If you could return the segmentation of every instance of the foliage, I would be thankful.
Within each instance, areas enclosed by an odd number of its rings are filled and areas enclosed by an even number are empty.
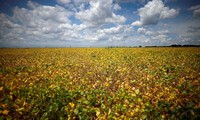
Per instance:
[[[111,48],[70,48],[50,49],[39,48],[35,49],[0,49],[0,119],[76,119],[162,119],[196,119],[200,118],[200,50],[199,48]]]

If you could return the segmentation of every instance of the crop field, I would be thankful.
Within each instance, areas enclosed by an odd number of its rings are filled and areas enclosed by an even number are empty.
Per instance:
[[[145,119],[157,120],[164,119],[200,119],[200,48],[168,48],[42,48],[20,49],[0,49],[0,119],[52,119],[69,120],[78,119],[82,120],[95,119],[103,120],[108,119],[134,119],[132,120]]]

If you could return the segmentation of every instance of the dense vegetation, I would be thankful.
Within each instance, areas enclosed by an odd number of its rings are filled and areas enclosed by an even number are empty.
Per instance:
[[[111,48],[80,48],[44,49],[0,49],[0,119],[67,119],[129,119],[179,119],[196,119],[200,118],[200,48]]]

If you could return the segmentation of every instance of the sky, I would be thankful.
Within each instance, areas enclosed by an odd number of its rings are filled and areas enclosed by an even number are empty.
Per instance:
[[[75,47],[95,47],[118,46],[166,46],[174,44],[178,44],[185,45],[185,44],[200,45],[200,0],[0,0],[0,47]]]

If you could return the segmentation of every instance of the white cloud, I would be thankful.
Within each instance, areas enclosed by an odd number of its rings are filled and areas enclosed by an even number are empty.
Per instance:
[[[23,8],[15,7],[13,10],[13,14],[12,16],[8,16],[4,14],[0,14],[0,21],[2,21],[0,24],[0,33],[6,42],[4,42],[9,44],[18,42],[18,44],[21,43],[28,43],[26,42],[33,44],[37,43],[37,41],[43,42],[48,41],[46,40],[51,41],[57,39],[62,40],[60,39],[66,40],[70,40],[67,38],[62,37],[66,31],[67,32],[70,33],[70,30],[62,29],[59,28],[60,25],[71,25],[71,20],[68,18],[73,14],[69,11],[68,11],[62,7],[57,5],[55,6],[50,6],[40,5],[36,3],[29,1],[27,4],[28,8]]]
[[[91,0],[89,3],[90,7],[88,9],[80,11],[77,13],[76,14],[76,18],[80,19],[83,23],[89,27],[99,26],[103,25],[107,23],[112,23],[117,24],[122,23],[126,21],[126,18],[122,16],[118,15],[116,15],[113,11],[113,7],[112,0]]]
[[[118,4],[114,4],[113,9],[116,10],[121,10],[121,8]]]
[[[128,20],[126,24],[126,18],[122,15],[126,8],[121,8],[119,3],[114,0],[70,0],[61,2],[52,6],[47,5],[43,5],[30,1],[27,2],[27,6],[23,8],[15,7],[11,16],[0,12],[0,47],[4,45],[15,45],[24,46],[28,45],[33,46],[42,46],[42,47],[50,45],[67,46],[81,45],[86,46],[95,45],[99,45],[99,43],[103,43],[103,46],[114,45],[120,45],[118,46],[126,45],[130,46],[145,45],[155,45],[164,44],[168,43],[168,45],[174,41],[170,40],[179,38],[184,41],[188,41],[195,39],[194,43],[198,43],[197,38],[199,38],[199,20],[194,21],[195,24],[177,23],[171,27],[171,23],[166,23],[169,25],[158,24],[155,26],[141,26],[143,25],[152,24],[156,24],[162,19],[174,17],[177,13],[177,11],[169,8],[164,5],[161,0],[154,0],[148,3],[142,8],[138,9],[140,20],[135,22],[131,25],[129,24],[130,20]],[[200,7],[194,6],[189,9],[193,11],[197,10]],[[132,16],[128,13],[124,14],[128,19]],[[142,27],[135,29],[132,25],[138,25]],[[139,1],[135,0],[134,2]],[[180,36],[176,35],[179,34]]]
[[[193,6],[188,9],[191,10],[193,12],[193,16],[196,17],[200,17],[200,5],[195,5],[197,6]]]
[[[134,31],[132,27],[127,25],[119,25],[117,26],[109,28],[99,29],[98,29],[95,31],[88,30],[84,30],[84,34],[82,34],[81,39],[85,41],[89,41],[93,42],[100,41],[111,41],[109,42],[114,41],[112,42],[117,41],[123,41],[127,39],[127,37],[132,35]]]
[[[159,29],[146,26],[145,28],[143,27],[141,27],[137,29],[137,34],[138,32],[139,36],[143,36],[143,40],[140,40],[144,43],[148,43],[150,45],[152,44],[153,45],[157,44],[157,46],[160,42],[160,45],[165,44],[171,45],[169,43],[171,42],[171,38],[169,36],[170,33],[169,30],[165,29],[161,27]]]
[[[148,0],[115,0],[118,4],[119,2],[126,3],[136,3],[137,2],[141,4],[143,4]]]
[[[136,21],[131,24],[133,26],[142,26],[143,25],[141,21]]]
[[[77,6],[78,6],[84,3],[87,3],[91,0],[72,0],[73,3]]]
[[[123,28],[124,30],[123,26],[120,26],[119,24],[119,26],[105,29],[101,29],[97,31],[98,33],[111,34],[117,34],[122,33]]]
[[[28,7],[32,9],[34,9],[40,6],[38,3],[30,1],[28,1],[27,4]]]
[[[152,35],[154,33],[151,31],[149,31],[142,27],[140,28],[138,28],[137,32],[140,33],[148,35]]]
[[[117,25],[119,26],[104,29],[98,30],[97,29],[97,34],[101,34],[105,36],[102,38],[106,38],[110,41],[122,41],[127,39],[127,37],[132,35],[134,31],[132,27],[128,25]]]
[[[146,32],[146,28],[145,30],[142,26],[142,28],[138,28],[137,32],[139,33],[143,33]]]
[[[67,4],[71,2],[71,0],[55,0],[60,4]]]
[[[79,7],[82,7],[80,6],[86,4],[91,0],[56,0],[59,5],[64,6],[69,9],[70,9],[75,12],[77,12]]]
[[[165,7],[164,2],[163,4],[162,0],[152,0],[154,1],[149,1],[146,5],[138,10],[138,12],[140,17],[140,21],[136,21],[131,24],[134,26],[140,26],[145,25],[156,24],[160,21],[158,20],[169,18],[175,17],[178,13],[178,11],[174,9],[170,9],[167,7]]]
[[[90,42],[105,41],[109,41],[124,40],[127,36],[132,31],[132,27],[125,25],[118,25],[114,27],[108,28],[102,28],[96,27],[92,29],[88,28],[87,23],[86,25],[84,20],[83,23],[77,24],[70,20],[71,15],[72,16],[76,14],[58,5],[53,6],[41,5],[34,2],[29,1],[27,4],[28,8],[24,8],[14,7],[12,16],[8,16],[5,14],[0,14],[0,37],[1,35],[0,45],[3,43],[11,44],[15,45],[16,43],[33,45],[37,44],[41,45],[50,44],[57,44],[61,41],[73,41],[73,44],[82,44],[79,42]],[[87,10],[95,9],[100,11],[96,13],[101,14],[101,18],[102,24],[113,23],[118,22],[116,23],[121,23],[120,19],[122,16],[117,15],[112,11],[113,7],[112,2],[108,3],[104,6],[102,2],[96,2],[92,2],[98,7],[97,3],[101,6],[96,8],[91,7],[91,8]],[[95,20],[98,15],[96,17],[93,10],[89,11],[91,15],[89,20]],[[107,13],[101,10],[105,8],[109,12]],[[83,12],[85,9],[83,6]]]
[[[69,23],[71,22],[68,17],[72,15],[73,14],[62,7],[57,5],[55,6],[44,6],[40,5],[38,6],[34,6],[33,9],[28,9],[15,7],[13,11],[13,21],[17,22],[21,22],[19,23],[25,25],[30,25],[34,27],[35,26],[41,25],[49,22],[54,23]]]
[[[166,34],[170,33],[169,30],[162,30],[157,32],[160,34]]]
[[[163,34],[159,34],[161,35],[153,36],[152,39],[154,40],[158,40],[160,42],[165,42],[167,40],[168,36]]]

